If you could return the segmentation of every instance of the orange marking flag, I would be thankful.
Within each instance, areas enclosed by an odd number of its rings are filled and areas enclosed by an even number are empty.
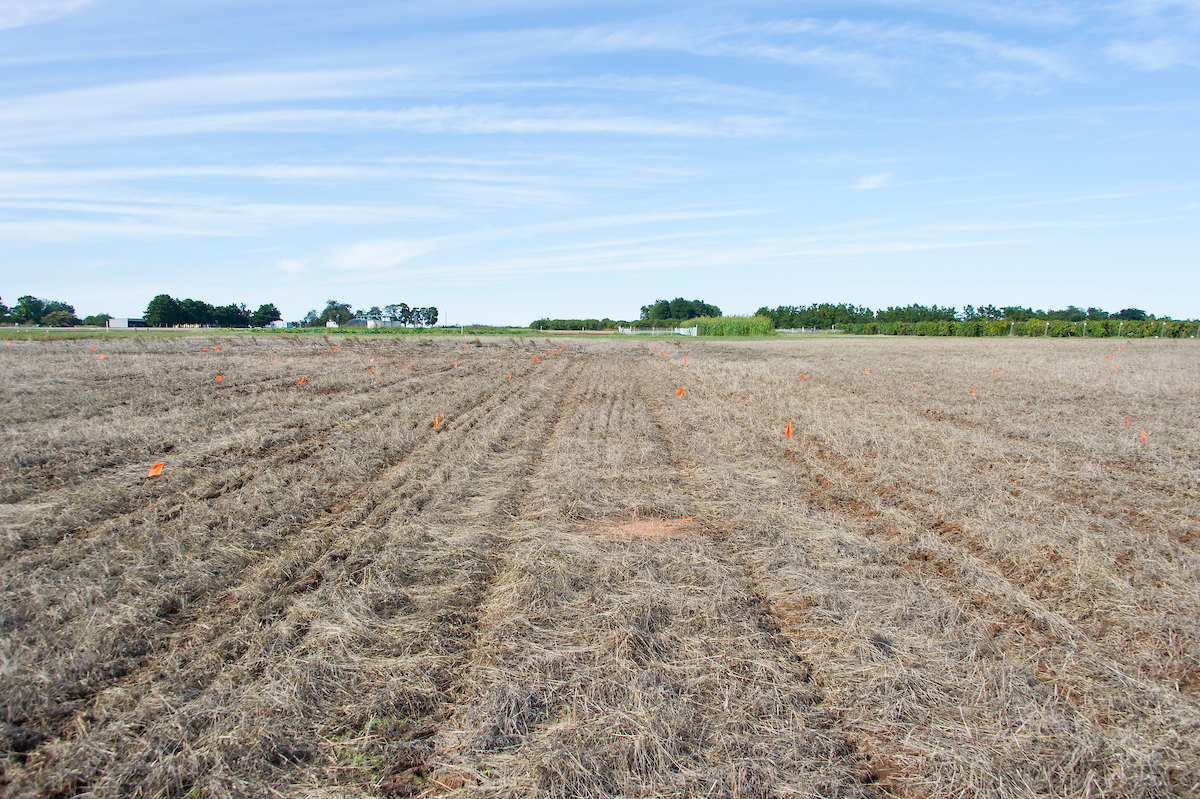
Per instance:
[[[689,518],[682,518],[675,520],[678,522],[692,522],[694,518],[690,517],[687,517]]]
[[[684,364],[686,367],[687,363],[687,359],[685,356],[684,360]]]
[[[160,462],[153,465],[149,467],[148,477],[155,477],[160,475],[163,469],[164,464]]]
[[[215,346],[214,349],[215,351],[219,351],[220,350],[220,346]]]
[[[800,376],[801,381],[803,381],[806,379],[804,375],[802,373]]]
[[[440,422],[440,413],[436,413],[435,419],[433,427],[435,430],[439,428],[438,427]]]
[[[1125,425],[1128,426],[1130,425],[1129,417],[1127,415],[1125,418]]]
[[[1118,351],[1121,351],[1122,348],[1119,346],[1117,347]]]
[[[1110,355],[1106,355],[1106,359],[1111,360],[1112,356]]]
[[[11,346],[12,342],[12,340],[7,340],[7,346]],[[94,351],[98,348],[94,347],[93,346],[93,351]]]
[[[369,359],[369,362],[373,363],[375,359],[373,357]]]
[[[972,395],[975,395],[976,393],[976,391],[971,389],[969,393]]]
[[[91,348],[93,352],[97,351],[98,347],[96,346],[92,346],[92,348]],[[11,344],[11,341],[9,341],[9,344]]]
[[[334,347],[333,350],[334,353],[336,353],[338,352],[338,348],[336,347]]]
[[[108,356],[106,354],[102,354],[100,357],[101,360],[106,359]]]
[[[869,368],[865,368],[864,371],[864,373],[869,373]]]
[[[791,440],[792,436],[792,426],[790,420],[787,424],[786,433],[785,433],[787,440]]]
[[[202,347],[202,351],[206,351],[209,349],[206,347]]]
[[[219,382],[222,378],[222,376],[221,375],[217,375],[216,377],[215,375],[215,381]]]
[[[533,362],[537,362],[537,358],[535,355],[532,359]]]
[[[998,373],[997,372],[996,370],[993,370],[993,374],[994,376]]]
[[[1147,444],[1146,432],[1145,429],[1142,429],[1141,434],[1142,443]]]
[[[677,396],[682,396],[684,392],[683,388],[678,388],[677,391]]]
[[[306,377],[301,377],[297,382],[297,384],[301,384],[306,382]]]
[[[369,374],[373,374],[373,368],[369,368],[368,371]]]

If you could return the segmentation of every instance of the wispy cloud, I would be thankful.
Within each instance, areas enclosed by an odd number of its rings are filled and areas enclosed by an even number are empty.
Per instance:
[[[1194,39],[1185,39],[1177,37],[1160,37],[1147,41],[1116,40],[1106,48],[1105,52],[1112,60],[1128,64],[1140,70],[1153,71],[1179,66],[1197,66],[1200,62],[1197,46]]]
[[[0,30],[20,27],[52,20],[76,13],[93,4],[97,0],[4,0],[0,5]]]
[[[0,198],[0,208],[23,214],[21,221],[6,222],[5,231],[10,240],[61,241],[82,238],[108,239],[131,238],[217,237],[247,236],[319,225],[356,226],[452,218],[458,215],[434,208],[393,207],[382,205],[350,205],[275,203],[235,203],[219,198],[193,197],[189,198],[132,196],[123,200],[111,198],[101,199],[92,200],[22,199]],[[43,211],[40,217],[30,219],[28,215]]]
[[[859,178],[855,184],[854,188],[861,190],[865,190],[879,188],[885,185],[891,176],[891,173],[876,173]]]
[[[389,269],[426,253],[432,248],[428,243],[400,240],[388,240],[362,243],[336,251],[330,258],[330,264],[337,270],[370,270],[375,271]]]

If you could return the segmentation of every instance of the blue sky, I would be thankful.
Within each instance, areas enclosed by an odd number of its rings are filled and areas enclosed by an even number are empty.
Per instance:
[[[1200,315],[1200,0],[1113,0],[1107,3],[949,0],[879,0],[875,2],[393,2],[277,0],[0,0],[0,290],[6,303],[25,293],[72,302],[80,314],[140,315],[151,296],[163,292],[222,304],[275,302],[289,320],[333,298],[359,308],[396,302],[438,306],[444,323],[526,323],[540,316],[637,318],[639,307],[657,298],[700,298],[733,313],[770,305],[842,300],[875,307],[909,303],[1132,307],[1183,318]]]

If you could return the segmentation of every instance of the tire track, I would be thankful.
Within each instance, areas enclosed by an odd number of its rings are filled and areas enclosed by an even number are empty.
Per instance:
[[[273,667],[263,659],[273,640],[288,642],[286,652],[323,651],[319,631],[329,624],[329,607],[358,606],[362,583],[378,568],[371,548],[400,547],[406,563],[435,563],[426,586],[456,582],[459,568],[469,569],[463,597],[446,596],[426,623],[417,618],[413,634],[431,640],[440,653],[428,670],[440,685],[431,695],[447,689],[446,664],[471,623],[471,581],[486,579],[496,542],[492,535],[477,535],[467,541],[470,549],[449,555],[459,566],[436,565],[450,553],[438,552],[421,536],[386,534],[383,530],[425,527],[442,515],[429,507],[451,497],[462,477],[438,480],[438,465],[463,459],[471,440],[483,432],[494,456],[480,479],[504,478],[490,495],[497,517],[508,497],[507,478],[521,463],[537,457],[539,443],[518,437],[500,443],[512,426],[538,425],[543,416],[541,398],[560,389],[566,377],[561,369],[542,378],[544,385],[531,395],[526,384],[505,381],[482,402],[468,403],[461,413],[446,413],[441,433],[433,434],[352,498],[351,507],[288,539],[278,553],[250,568],[241,581],[179,619],[179,628],[170,635],[167,650],[98,696],[94,707],[75,716],[84,719],[83,730],[100,726],[113,715],[113,703],[129,708],[155,703],[165,689],[178,698],[143,719],[149,731],[199,712],[217,697],[239,696],[253,706],[255,684],[268,696],[272,687],[262,671]],[[407,711],[416,721],[436,712],[438,702],[417,691]],[[118,747],[133,751],[134,760],[145,746],[118,731],[112,734]],[[516,403],[520,406],[498,426],[485,427],[486,418]],[[120,777],[101,764],[93,766],[97,779],[107,784]],[[284,772],[303,762],[290,763],[277,746],[263,755],[267,760],[283,758]],[[380,607],[390,607],[395,590],[375,592]],[[211,731],[204,725],[188,745],[197,747]],[[168,745],[152,734],[156,746]],[[71,740],[57,744],[70,750]],[[394,618],[406,624],[404,612]],[[85,756],[78,747],[71,756]],[[231,744],[215,743],[219,750]],[[88,746],[86,736],[77,744]]]
[[[1111,582],[1102,574],[1096,574],[1085,592],[1083,576],[1071,583],[1062,573],[1080,572],[1084,550],[1064,552],[1049,546],[1026,553],[1019,544],[1024,533],[1019,524],[1009,524],[1010,535],[994,533],[995,520],[948,520],[931,507],[937,500],[952,502],[906,476],[901,468],[890,468],[868,449],[861,457],[865,465],[857,465],[823,445],[818,438],[807,434],[802,423],[795,444],[778,449],[763,430],[785,424],[781,417],[767,421],[757,417],[745,432],[761,442],[762,451],[777,451],[795,464],[786,468],[803,483],[817,506],[874,521],[874,528],[885,532],[888,525],[920,530],[937,536],[957,554],[938,558],[934,568],[947,572],[949,563],[966,560],[966,573],[984,571],[1007,588],[1002,591],[1010,623],[1039,634],[1039,627],[1053,626],[1062,640],[1088,639],[1091,646],[1108,649],[1104,638],[1121,641],[1115,647],[1137,654],[1138,661],[1124,659],[1118,671],[1192,697],[1200,696],[1200,668],[1194,667],[1195,655],[1177,641],[1193,638],[1187,614],[1182,611],[1174,621],[1147,628],[1132,621],[1123,609],[1139,600],[1138,592]],[[1112,540],[1113,522],[1125,540],[1116,554],[1124,569],[1143,584],[1157,582],[1162,564],[1152,560],[1144,563],[1135,556],[1150,543],[1144,527],[1112,513],[1093,513],[1094,499],[1079,501],[1084,488],[1069,478],[1028,473],[1028,469],[1005,469],[1002,460],[985,460],[986,466],[1000,465],[1004,481],[1014,488],[1001,498],[1005,511],[1015,519],[1023,518],[1017,510],[1008,510],[1011,496],[1033,500],[1059,517],[1076,521],[1097,540]],[[882,417],[874,426],[906,428],[912,416],[849,389],[823,384],[823,388],[854,404],[857,414]],[[1128,507],[1129,517],[1153,519],[1150,528],[1179,541],[1191,535],[1181,534],[1177,523]],[[1073,488],[1069,496],[1045,491],[1036,484],[1060,480]],[[733,401],[728,391],[708,383],[704,388],[720,401]],[[906,559],[917,564],[931,560],[931,554],[920,547]],[[1181,556],[1175,548],[1160,547],[1163,557],[1172,562]],[[1107,593],[1104,602],[1097,602],[1096,591]],[[985,524],[989,527],[981,534],[971,530]],[[979,604],[979,595],[963,600]],[[768,387],[760,387],[761,392],[775,396]],[[1195,543],[1183,542],[1194,553]],[[1128,641],[1139,642],[1131,651]]]
[[[66,700],[52,710],[53,716],[18,711],[14,717],[19,723],[35,725],[62,734],[69,731],[80,713],[87,713],[89,699],[112,685],[134,683],[145,670],[155,668],[154,643],[164,633],[171,639],[186,641],[194,628],[203,621],[206,629],[212,629],[212,619],[227,619],[229,614],[213,607],[213,594],[229,593],[248,564],[206,586],[207,602],[202,596],[191,611],[182,612],[178,587],[166,588],[167,598],[156,612],[153,607],[138,615],[149,623],[133,646],[114,661],[106,664],[99,663],[58,680],[55,690],[43,695],[43,700],[55,704],[55,695]],[[436,455],[446,447],[449,440],[445,436],[431,435],[402,454],[400,460],[369,483],[359,488],[334,509],[334,514],[304,531],[303,525],[312,521],[297,520],[263,538],[263,544],[255,552],[262,564],[262,556],[295,560],[285,553],[302,548],[309,537],[318,533],[328,537],[369,517],[382,497],[386,498],[413,476],[408,463],[429,453]],[[510,385],[502,383],[486,393],[482,402],[461,416],[463,430],[469,432],[480,415],[505,402],[515,389]],[[395,406],[415,395],[401,395],[388,405],[365,414],[371,418],[387,416]],[[23,561],[6,564],[5,571],[22,570]],[[155,595],[162,595],[164,586],[155,586]],[[325,436],[339,425],[333,425],[326,431]],[[8,715],[13,719],[14,711],[10,707]],[[414,394],[419,398],[428,392]],[[83,552],[75,560],[87,556]]]
[[[704,539],[693,537],[623,543],[606,530],[636,514],[663,514],[680,503],[678,481],[661,473],[669,455],[626,364],[610,357],[593,366],[591,379],[572,395],[531,480],[530,493],[510,531],[512,555],[486,603],[454,725],[440,738],[441,763],[430,781],[431,792],[569,795],[765,795],[772,785],[828,781],[826,789],[847,797],[863,793],[857,776],[852,774],[853,747],[833,735],[820,691],[759,598],[749,591],[740,570]],[[799,737],[796,743],[769,743],[762,733],[771,724],[783,725]],[[564,466],[578,458],[590,459],[587,479]],[[695,646],[716,647],[708,652],[697,663]]]
[[[794,446],[812,450],[817,444],[803,441],[788,447],[765,436],[760,418],[749,426],[736,419],[737,433],[726,434],[744,443],[745,451],[760,453],[761,463],[746,462],[741,468],[778,473],[769,481],[781,490],[795,480],[804,490],[806,503],[848,521],[832,539],[823,539],[830,571],[858,584],[855,594],[880,596],[877,612],[864,605],[855,613],[887,619],[887,602],[923,602],[934,607],[942,596],[970,629],[983,631],[959,663],[993,659],[1017,671],[1033,690],[1019,689],[1010,701],[1036,707],[1035,694],[1051,692],[1058,724],[1079,730],[1062,745],[1080,747],[1076,754],[1046,752],[1045,757],[1072,757],[1094,761],[1111,787],[1119,791],[1164,782],[1181,785],[1197,778],[1186,754],[1161,744],[1163,729],[1186,729],[1200,723],[1200,714],[1177,694],[1136,678],[1075,626],[969,552],[947,540],[949,525],[918,516],[916,504],[889,502],[849,469],[836,470],[813,450],[811,459],[794,455]],[[751,542],[740,556],[763,585],[777,584],[770,594],[782,624],[797,640],[827,638],[826,621],[844,624],[842,612],[829,612],[845,602],[837,594],[790,586],[771,575],[768,564],[783,566],[771,547]],[[884,727],[871,723],[857,725],[860,737],[888,763],[915,760],[883,742],[907,733],[883,733]],[[901,592],[864,578],[870,573],[887,574],[889,580],[911,581],[918,593],[903,600],[884,598]],[[1080,789],[1080,784],[1061,783],[1086,776],[1066,773],[1038,775],[1051,793],[1066,794]],[[904,791],[928,778],[924,774],[886,767],[888,784]],[[888,635],[861,628],[859,632],[879,653],[903,651]],[[1122,764],[1106,764],[1096,749],[1110,747],[1127,752]],[[1138,714],[1097,698],[1117,694],[1128,702],[1132,688]],[[778,497],[743,497],[741,502],[766,507],[779,503]],[[764,511],[758,530],[789,523],[786,515],[771,523],[772,514]],[[935,634],[930,641],[936,648],[955,645],[956,629],[950,628],[943,644]],[[858,551],[864,566],[855,568],[844,565],[847,551]],[[917,668],[913,681],[940,682]],[[697,437],[711,441],[716,434],[697,425]],[[801,548],[804,561],[816,557],[811,545]],[[975,688],[981,698],[990,692],[982,683]],[[868,694],[849,702],[850,708],[870,698]],[[862,657],[874,657],[865,641]],[[859,707],[851,712],[869,714],[871,709]],[[998,772],[995,780],[1002,785],[1007,778]],[[846,665],[848,675],[860,669]],[[819,582],[819,573],[805,568]],[[838,658],[833,649],[822,654]],[[964,740],[967,752],[975,745]],[[976,681],[981,675],[962,675]]]

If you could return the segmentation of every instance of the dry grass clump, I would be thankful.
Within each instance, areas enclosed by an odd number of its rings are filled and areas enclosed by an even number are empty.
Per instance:
[[[0,718],[4,754],[0,790],[11,796],[462,796],[1192,796],[1200,794],[1200,500],[1197,478],[1200,360],[1188,342],[898,339],[713,342],[615,340],[529,341],[463,349],[462,343],[263,336],[258,339],[126,339],[109,343],[102,362],[86,342],[17,342],[0,354],[9,379],[0,392],[5,448],[0,467]]]

